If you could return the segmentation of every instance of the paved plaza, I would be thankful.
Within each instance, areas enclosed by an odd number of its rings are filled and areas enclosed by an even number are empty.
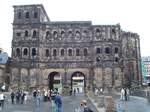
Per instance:
[[[34,106],[33,100],[32,97],[30,97],[26,104],[11,104],[10,98],[5,102],[5,106],[0,112],[52,112],[51,108],[51,104],[48,100],[48,102],[45,102],[41,101],[41,105],[39,111],[38,108]],[[123,109],[121,110],[125,110],[125,112],[150,112],[150,105],[147,101],[147,99],[139,97],[135,97],[131,96],[129,101],[121,101],[119,96],[117,95],[115,96],[113,96],[113,98],[116,106],[117,105],[121,105],[119,106]],[[83,95],[77,95],[75,96],[64,96],[62,97],[63,103],[62,112],[74,112],[75,109],[79,107],[80,103],[81,100],[84,99],[88,100],[88,105],[95,111],[93,112],[97,112],[97,111],[94,105],[89,101],[87,97]]]
[[[26,104],[11,104],[10,99],[5,103],[5,105],[4,109],[0,111],[1,112],[52,112],[51,108],[51,104],[48,100],[48,102],[45,102],[41,101],[40,111],[39,109],[38,111],[38,108],[34,106],[34,104],[32,100],[32,98],[29,100],[28,100]],[[95,107],[92,104],[87,98],[86,96],[82,95],[79,95],[75,96],[65,96],[61,99],[63,100],[62,112],[74,112],[74,110],[80,106],[80,101],[84,99],[88,100],[88,104],[92,109],[93,110],[95,111],[93,112],[97,112]]]

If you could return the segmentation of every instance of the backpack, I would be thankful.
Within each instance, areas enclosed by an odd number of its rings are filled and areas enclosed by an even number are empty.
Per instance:
[[[88,107],[85,107],[87,108],[84,108],[84,112],[95,112]]]

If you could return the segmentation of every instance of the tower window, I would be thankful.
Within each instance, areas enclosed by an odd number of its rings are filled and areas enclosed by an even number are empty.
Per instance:
[[[28,31],[25,31],[25,37],[28,37],[29,36]]]
[[[118,62],[118,57],[115,57],[115,62]]]
[[[80,56],[80,49],[76,49],[76,56]]]
[[[97,48],[96,51],[97,54],[100,54],[101,52],[101,48]]]
[[[36,37],[37,35],[37,33],[35,29],[33,32],[33,37]]]
[[[38,13],[36,12],[34,12],[34,18],[37,18],[38,17]]]
[[[20,34],[22,33],[18,32],[15,34],[19,37],[22,35]]]
[[[57,56],[57,50],[55,48],[53,51],[53,56]]]
[[[72,49],[69,49],[68,51],[68,55],[71,56],[72,56]]]
[[[48,38],[50,34],[48,30],[46,33],[46,38]]]
[[[105,48],[105,53],[108,54],[110,54],[110,48],[108,47]]]
[[[48,57],[49,57],[49,49],[46,49],[46,51],[45,56]]]
[[[35,56],[36,54],[36,49],[34,48],[32,48],[32,56]]]
[[[18,19],[21,19],[21,12],[19,12],[18,15]]]
[[[29,16],[29,12],[26,12],[25,16],[28,20]]]
[[[88,54],[88,50],[86,49],[84,49],[84,56],[87,56]]]
[[[64,49],[61,49],[61,56],[64,56]]]
[[[112,30],[113,35],[114,34],[116,34],[116,32],[114,28]]]
[[[28,53],[28,51],[26,47],[23,52],[23,55],[27,55]]]
[[[117,47],[115,47],[115,53],[119,53],[117,52],[119,51]]]
[[[19,57],[20,57],[20,49],[18,47],[16,50],[16,56]]]

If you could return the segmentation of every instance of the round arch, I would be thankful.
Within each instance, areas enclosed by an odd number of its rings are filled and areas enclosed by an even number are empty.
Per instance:
[[[54,72],[49,73],[48,78],[48,86],[50,90],[52,90],[56,89],[60,92],[62,92],[62,81],[61,74],[58,72],[54,71]]]
[[[71,89],[74,91],[72,92],[80,93],[84,93],[84,92],[86,85],[85,74],[79,71],[77,71],[73,73],[71,77]]]

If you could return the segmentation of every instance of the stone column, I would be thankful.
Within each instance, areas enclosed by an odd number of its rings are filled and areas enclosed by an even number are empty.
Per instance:
[[[114,106],[112,98],[112,96],[105,96],[105,106],[106,112],[113,112],[114,110]]]

